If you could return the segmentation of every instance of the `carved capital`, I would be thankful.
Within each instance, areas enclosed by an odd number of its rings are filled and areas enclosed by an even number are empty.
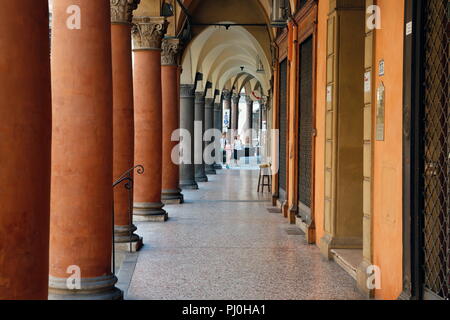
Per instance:
[[[177,60],[177,56],[179,52],[180,47],[180,43],[179,39],[171,38],[173,39],[164,39],[163,38],[161,48],[162,46],[161,61],[161,65],[170,66],[174,65],[178,65]]]
[[[181,84],[180,87],[180,97],[185,98],[193,98],[195,94],[195,86],[190,84]]]
[[[132,20],[133,15],[133,11],[137,8],[141,0],[110,0],[111,18],[111,23],[116,24],[130,24]]]
[[[231,92],[228,90],[223,90],[222,95],[223,93],[223,98],[224,100],[228,100],[228,102],[231,98]]]
[[[135,17],[133,20],[133,26],[132,31],[134,50],[161,50],[161,42],[163,37],[167,30],[168,24],[167,20],[163,17]]]
[[[246,102],[248,105],[253,104],[254,101],[253,100],[250,95],[247,95],[245,96]]]
[[[232,100],[233,104],[237,105],[239,104],[240,96],[241,95],[235,94],[232,95]]]

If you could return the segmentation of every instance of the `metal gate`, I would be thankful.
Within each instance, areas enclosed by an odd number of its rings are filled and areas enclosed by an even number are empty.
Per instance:
[[[313,40],[311,36],[300,45],[300,67],[299,110],[299,131],[298,135],[299,139],[298,152],[298,184],[299,206],[298,212],[302,220],[307,223],[311,223],[311,201],[312,147],[312,120],[312,101],[313,51]]]
[[[287,164],[287,110],[287,58],[280,63],[280,79],[279,112],[279,179],[279,196],[281,200],[285,200],[286,196]]]
[[[448,0],[425,0],[424,17],[424,81],[423,104],[424,108],[423,139],[424,146],[423,191],[424,200],[423,207],[423,244],[424,298],[438,298],[449,299],[450,269],[450,222],[449,218],[450,204],[450,128],[449,117],[450,83],[449,79],[450,67],[449,61],[450,57],[449,36]]]

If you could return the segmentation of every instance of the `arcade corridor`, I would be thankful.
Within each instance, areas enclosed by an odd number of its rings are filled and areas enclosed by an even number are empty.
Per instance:
[[[210,182],[200,184],[201,191],[185,191],[187,202],[181,205],[171,205],[166,207],[170,214],[170,219],[164,224],[141,222],[136,223],[145,244],[139,253],[129,254],[127,260],[135,260],[137,255],[137,263],[127,292],[130,272],[119,273],[119,287],[125,290],[125,299],[362,299],[361,295],[356,291],[353,279],[335,263],[325,260],[316,246],[307,245],[298,228],[289,224],[279,213],[269,213],[266,207],[270,206],[269,197],[256,194],[258,171],[250,170],[218,170],[218,174],[210,176]]]

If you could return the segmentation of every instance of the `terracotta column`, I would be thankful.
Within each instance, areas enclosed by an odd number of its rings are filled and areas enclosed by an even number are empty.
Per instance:
[[[206,98],[205,101],[205,131],[209,130],[210,129],[214,129],[214,102],[215,98]],[[214,167],[214,164],[206,164],[205,162],[205,173],[208,175],[215,175],[216,171]],[[213,143],[213,139],[210,140],[205,142],[205,147],[211,145],[209,144]]]
[[[131,46],[131,25],[132,13],[137,7],[141,0],[127,0],[117,1],[111,0],[111,25],[112,47],[113,101],[113,181],[119,179],[123,174],[134,166],[134,123],[133,90]],[[129,250],[136,251],[140,249],[142,245],[142,238],[134,233],[137,229],[132,220],[132,215],[130,205],[131,200],[129,190],[125,188],[126,180],[124,182],[116,186],[114,190],[114,197],[115,229],[114,227],[115,248],[121,250]]]
[[[178,204],[183,202],[184,198],[179,187],[179,165],[172,160],[178,161],[180,159],[172,159],[172,152],[179,142],[177,141],[172,141],[172,135],[179,127],[179,102],[179,76],[180,78],[178,62],[179,39],[164,39],[162,45],[161,67],[162,87],[162,108],[163,138],[162,143],[163,153],[162,157],[163,161],[162,172],[162,201],[166,204]]]
[[[133,34],[134,68],[134,97],[135,119],[135,163],[143,165],[145,169],[144,174],[135,176],[134,193],[134,209],[133,213],[136,220],[141,221],[166,221],[168,217],[167,212],[163,209],[164,205],[161,201],[162,175],[162,97],[161,74],[161,40],[167,29],[167,22],[164,17],[135,17],[134,22]]]
[[[233,94],[231,98],[231,138],[233,142],[235,135],[236,137],[238,133],[239,105],[240,95],[238,94]]]
[[[53,1],[52,62],[53,131],[52,142],[52,170],[49,299],[118,299],[122,297],[122,292],[114,286],[117,280],[111,269],[112,243],[112,214],[113,192],[112,188],[113,156],[113,134],[111,45],[110,2],[106,0],[93,1],[89,0],[78,1],[75,7],[72,0]],[[67,284],[67,277],[73,277],[73,287]],[[79,275],[81,279],[80,288],[75,280]]]
[[[33,299],[47,299],[48,291],[48,274],[50,191],[51,104],[48,5],[46,1],[25,0],[23,1],[5,1],[1,3],[0,18],[0,103],[0,176],[2,180],[0,190],[0,300]]]
[[[194,135],[194,152],[198,163],[195,163],[195,182],[209,182],[205,172],[205,166],[204,159],[203,155],[204,147],[203,135],[205,131],[205,94],[202,92],[195,92],[195,122],[201,126],[201,130],[196,131]],[[201,135],[201,137],[198,136]]]
[[[181,149],[180,153],[184,156],[183,161],[180,166],[180,188],[185,189],[198,189],[198,185],[195,179],[194,154],[193,142],[194,132],[194,125],[195,85],[187,84],[180,84],[180,128],[189,134],[189,139],[183,138],[181,145]],[[188,152],[190,155],[188,158]]]
[[[222,98],[220,97],[221,102],[219,103],[215,103],[214,106],[214,121],[213,119],[214,124],[214,128],[220,131],[221,132],[223,132],[223,128],[222,127],[223,123],[222,116]],[[222,165],[220,161],[218,164],[216,160],[216,164],[215,162],[214,167],[217,171],[218,170],[222,169]],[[222,152],[220,155],[220,159],[222,159]]]

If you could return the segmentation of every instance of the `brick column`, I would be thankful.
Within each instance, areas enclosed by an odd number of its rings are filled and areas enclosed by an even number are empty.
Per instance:
[[[135,17],[133,31],[134,57],[134,76],[135,134],[135,163],[143,165],[145,169],[144,174],[135,177],[134,192],[134,218],[139,221],[166,221],[168,217],[167,212],[163,209],[164,205],[161,201],[162,175],[162,98],[161,75],[161,40],[167,29],[167,23],[164,17]]]
[[[110,4],[109,0],[79,0],[75,8],[72,0],[59,0],[53,2],[52,62],[52,88],[53,112],[51,214],[49,299],[120,299],[123,293],[114,286],[117,280],[111,269],[112,241],[112,214],[113,192],[112,188],[113,150],[112,74]],[[75,280],[71,283],[75,287],[67,286],[67,278],[80,276],[80,288]],[[67,13],[68,8],[72,9],[71,13]]]
[[[166,204],[178,204],[183,202],[184,198],[179,187],[179,165],[172,160],[178,161],[180,159],[172,159],[172,152],[179,142],[177,141],[172,141],[172,135],[179,127],[180,112],[179,107],[180,102],[179,97],[179,78],[180,76],[178,63],[179,39],[164,39],[162,45],[162,55],[161,59],[162,69],[162,91],[163,137],[162,144],[163,142],[162,191],[162,201]]]
[[[117,1],[111,0],[111,21],[112,51],[113,93],[113,180],[119,179],[122,174],[134,166],[134,114],[133,91],[132,64],[131,49],[131,25],[132,13],[137,7],[141,0],[121,1]],[[114,191],[115,237],[116,249],[129,250],[131,245],[132,251],[139,250],[142,245],[142,238],[133,233],[138,228],[133,224],[129,196],[130,198],[129,190],[125,188],[125,182],[115,187]]]
[[[24,0],[20,1],[5,1],[1,2],[0,19],[0,107],[0,176],[2,180],[0,190],[0,300],[10,300],[23,299],[27,300],[46,299],[48,294],[50,186],[51,106],[48,6],[47,1]]]

